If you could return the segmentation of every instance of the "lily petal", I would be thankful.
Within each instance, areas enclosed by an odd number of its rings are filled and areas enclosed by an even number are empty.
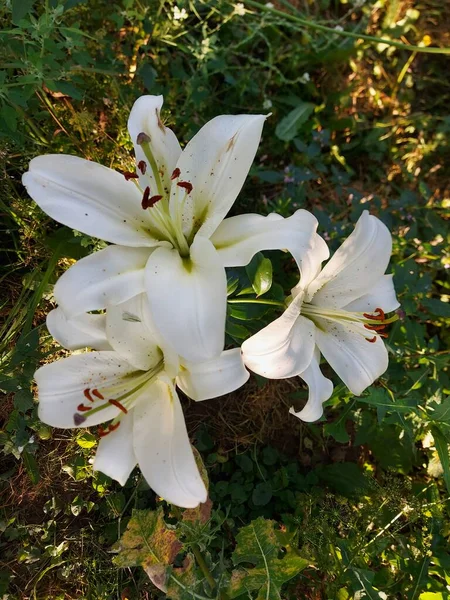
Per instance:
[[[294,298],[300,293],[304,293],[304,301],[309,301],[310,297],[308,290],[309,285],[317,276],[321,270],[322,261],[329,259],[329,250],[325,240],[315,233],[311,241],[310,251],[302,254],[301,259],[296,261],[299,263],[300,277],[299,282],[291,291]]]
[[[85,313],[69,320],[61,308],[55,308],[47,316],[46,323],[48,331],[62,347],[71,350],[75,350],[85,348],[91,348],[95,350],[113,350],[108,342],[105,331],[106,323],[106,316],[102,314],[91,314]]]
[[[148,230],[149,222],[145,212],[141,206],[142,195],[132,181],[126,181],[122,174],[96,163],[74,156],[58,154],[38,156],[30,161],[29,170],[22,177],[23,184],[34,201],[51,217],[61,223],[84,233],[109,242],[134,247],[151,247],[159,244],[158,240],[152,238]]]
[[[94,310],[102,310],[109,304],[119,304],[144,291],[144,269],[152,250],[143,248],[129,248],[121,246],[110,246],[82,259],[76,263],[65,272],[56,283],[54,290],[55,299],[64,311],[70,317]]]
[[[130,475],[137,463],[133,448],[133,418],[132,414],[127,414],[122,417],[120,421],[120,426],[106,436],[102,437],[99,443],[93,465],[93,470],[97,470],[117,481],[123,486],[127,481]]]
[[[106,313],[106,331],[109,342],[117,353],[138,369],[146,371],[155,366],[164,358],[153,333],[147,326],[145,314],[146,294],[140,294],[127,301],[116,306],[112,305],[108,306]]]
[[[43,422],[55,427],[66,428],[75,428],[74,418],[78,405],[83,403],[93,408],[108,403],[106,399],[99,399],[94,395],[90,394],[94,402],[88,402],[84,393],[86,389],[104,388],[119,383],[124,387],[124,379],[133,371],[133,367],[127,363],[115,352],[91,352],[83,354],[73,355],[46,365],[38,369],[35,374],[35,379],[38,386],[38,396],[39,400],[38,415]],[[80,425],[86,427],[100,424],[114,418],[120,411],[116,406],[110,405],[86,418]]]
[[[385,312],[390,312],[396,310],[400,305],[397,299],[394,287],[393,275],[383,275],[372,287],[370,293],[364,295],[344,307],[344,310],[355,312],[361,312],[372,313],[375,309],[379,307]]]
[[[244,385],[249,378],[250,374],[245,368],[242,358],[240,348],[223,351],[220,356],[209,361],[198,363],[185,363],[177,378],[177,384],[185,394],[196,401],[200,401],[218,397],[229,393]]]
[[[378,281],[385,272],[389,262],[392,246],[391,234],[385,225],[377,218],[364,211],[351,235],[343,243],[308,289],[308,296],[312,298],[312,303],[322,307],[340,308],[349,304],[364,295],[370,293],[374,283]]]
[[[247,367],[256,373],[270,379],[277,379],[293,377],[305,371],[312,359],[315,343],[315,326],[310,320],[300,315],[295,299],[285,312],[277,319],[248,339],[242,345],[243,359]]]
[[[151,311],[154,322],[161,335],[179,355],[190,361],[204,361],[219,355],[223,349],[226,312],[226,275],[217,253],[208,239],[197,236],[191,247],[190,258],[182,258],[177,251],[159,247],[151,255],[145,271],[145,283]]]
[[[169,379],[165,380],[159,379],[146,392],[147,397],[140,400],[133,410],[134,421],[133,438],[134,450],[141,470],[146,480],[156,493],[170,503],[187,508],[193,508],[207,499],[207,492],[198,470],[189,440],[182,410],[176,391]]]
[[[321,418],[323,414],[323,409],[322,404],[331,397],[333,390],[333,384],[331,380],[323,376],[320,367],[320,352],[316,349],[310,364],[306,370],[299,375],[305,381],[309,388],[309,395],[308,400],[303,409],[297,412],[291,407],[289,412],[305,422],[314,422]]]
[[[284,218],[275,213],[264,216],[256,214],[247,214],[231,217],[222,221],[212,236],[211,240],[219,254],[225,267],[246,266],[257,252],[263,250],[288,250],[294,257],[301,269],[307,262],[315,244],[317,220],[311,213],[305,210],[299,210],[290,217]],[[328,255],[328,250],[324,241],[325,247]],[[317,252],[313,255],[317,257]]]
[[[344,324],[340,322],[334,322],[330,323],[320,318],[316,331],[316,342],[320,351],[333,369],[347,386],[353,394],[359,395],[381,375],[385,372],[388,366],[388,354],[382,339],[378,336],[373,344],[364,339],[371,337],[371,332],[365,329],[363,325],[358,323]]]
[[[258,148],[265,119],[265,115],[226,115],[214,118],[203,127],[185,147],[177,164],[180,174],[179,179],[173,182],[171,190],[170,209],[172,217],[182,224],[184,233],[190,241],[197,232],[204,237],[210,237],[232,206],[244,183]],[[186,195],[186,189],[176,184],[183,181],[192,184],[192,191]]]
[[[150,139],[150,149],[155,160],[164,190],[168,195],[170,188],[171,176],[181,152],[181,148],[174,132],[163,124],[160,117],[160,112],[163,102],[163,96],[144,95],[136,100],[129,115],[128,124],[129,133],[134,145],[137,168],[137,172],[140,176],[141,184],[143,188],[149,185],[153,195],[159,194],[154,174],[141,145],[137,144],[138,134],[145,133]],[[140,168],[142,160],[145,164],[145,177]]]

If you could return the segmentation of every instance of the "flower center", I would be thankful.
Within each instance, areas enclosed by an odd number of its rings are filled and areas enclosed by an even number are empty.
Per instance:
[[[124,177],[128,180],[132,180],[142,194],[141,206],[147,213],[153,229],[163,240],[168,241],[177,249],[181,256],[185,258],[189,257],[189,244],[183,232],[182,223],[182,209],[193,188],[191,182],[180,180],[181,172],[179,168],[175,168],[170,178],[171,182],[176,182],[169,185],[168,180],[163,168],[159,167],[152,151],[150,137],[142,131],[137,138],[137,144],[141,147],[146,159],[139,161],[137,167],[141,174],[141,178],[137,173],[125,172]],[[177,204],[175,213],[171,214],[169,206],[170,190],[171,185],[175,185],[184,190],[184,197]],[[148,184],[143,189],[141,185],[144,179],[148,179]]]
[[[370,343],[375,343],[378,338],[387,338],[386,329],[387,325],[399,319],[398,314],[394,314],[391,318],[386,318],[384,311],[380,308],[376,308],[373,313],[352,312],[338,309],[320,307],[310,303],[303,303],[301,307],[301,314],[309,318],[320,328],[316,320],[319,319],[324,319],[331,322],[337,322],[343,324],[348,328],[361,335]],[[366,335],[360,325],[362,325],[372,335]]]
[[[77,411],[73,417],[75,426],[80,426],[91,416],[111,406],[118,408],[121,412],[105,427],[99,426],[98,432],[101,438],[110,433],[119,427],[122,416],[128,413],[142,393],[143,389],[152,384],[157,376],[164,367],[164,360],[160,360],[156,366],[146,371],[137,371],[129,373],[115,380],[111,385],[107,385],[95,388],[86,388],[83,392],[82,402],[77,407]]]

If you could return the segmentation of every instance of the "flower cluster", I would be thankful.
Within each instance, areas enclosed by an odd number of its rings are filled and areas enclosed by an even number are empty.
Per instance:
[[[387,369],[388,358],[384,344],[385,328],[394,318],[385,315],[398,307],[391,275],[385,275],[391,252],[391,234],[377,218],[364,212],[355,229],[322,270],[321,263],[330,256],[326,243],[317,233],[317,219],[304,209],[290,216],[247,214],[225,218],[241,190],[257,150],[266,116],[262,115],[219,116],[207,123],[182,150],[176,136],[161,120],[162,96],[143,96],[134,103],[127,125],[135,148],[136,171],[122,173],[71,155],[44,155],[33,159],[22,180],[29,194],[46,213],[61,223],[110,243],[107,247],[73,264],[56,283],[53,295],[59,307],[48,313],[47,326],[54,339],[75,354],[42,367],[36,372],[41,420],[55,427],[84,427],[98,425],[100,441],[93,467],[124,484],[137,463],[152,489],[168,501],[181,507],[195,507],[207,497],[188,438],[177,387],[196,402],[216,397],[240,388],[249,378],[247,368],[268,378],[301,377],[309,387],[309,400],[302,411],[293,414],[308,422],[321,417],[322,403],[331,396],[333,385],[319,368],[321,354],[353,393],[359,394]],[[226,267],[246,266],[258,251],[278,249],[290,251],[301,273],[283,314],[236,349],[224,350],[227,297]]]

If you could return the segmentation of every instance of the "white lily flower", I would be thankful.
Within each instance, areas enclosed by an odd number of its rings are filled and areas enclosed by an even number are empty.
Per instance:
[[[182,151],[174,133],[161,122],[162,96],[143,96],[135,102],[128,121],[128,128],[135,147],[137,172],[122,174],[93,162],[67,155],[44,155],[33,159],[22,179],[29,194],[47,214],[59,222],[85,233],[115,244],[80,261],[61,277],[55,288],[55,298],[64,311],[71,316],[105,308],[107,304],[119,303],[145,291],[159,331],[179,355],[191,360],[204,360],[219,355],[223,347],[226,311],[226,276],[224,267],[246,265],[259,250],[288,249],[301,267],[303,256],[310,246],[317,224],[316,218],[302,209],[286,220],[278,216],[244,215],[223,220],[241,190],[257,150],[265,119],[264,115],[219,116],[208,122]]]
[[[265,377],[274,379],[299,376],[309,385],[309,397],[306,406],[297,413],[292,407],[289,411],[304,421],[315,421],[323,415],[322,403],[331,396],[333,389],[332,382],[323,376],[319,366],[321,353],[354,395],[359,395],[388,368],[388,355],[383,340],[385,326],[398,317],[386,318],[385,314],[399,307],[393,284],[392,275],[385,275],[391,254],[392,242],[391,234],[382,222],[365,211],[358,221],[354,230],[321,271],[321,264],[325,257],[321,252],[312,251],[308,276],[304,272],[299,283],[292,291],[292,301],[283,315],[243,343],[242,348],[245,364],[253,371]]]
[[[124,485],[137,462],[147,482],[157,494],[173,504],[190,509],[207,500],[206,489],[198,471],[188,437],[182,410],[175,385],[194,400],[199,401],[229,393],[245,383],[250,375],[243,365],[240,349],[226,350],[218,357],[205,362],[190,363],[163,346],[153,330],[145,294],[141,294],[121,304],[108,307],[106,315],[81,315],[69,321],[59,307],[48,314],[47,324],[50,333],[63,345],[71,349],[93,347],[101,350],[73,355],[42,367],[35,374],[38,390],[40,420],[52,426],[64,428],[95,426],[109,421],[109,425],[99,427],[100,441],[93,466]]]

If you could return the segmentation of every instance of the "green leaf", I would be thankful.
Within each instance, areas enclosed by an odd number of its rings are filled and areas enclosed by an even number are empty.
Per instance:
[[[320,479],[326,483],[331,487],[340,493],[346,496],[350,496],[359,494],[368,488],[368,481],[362,472],[355,463],[347,462],[337,463],[318,468],[316,471]]]
[[[20,411],[20,412],[24,413],[33,407],[34,403],[33,400],[33,396],[31,390],[27,389],[23,389],[16,392],[14,396],[14,407]]]
[[[347,421],[350,417],[353,411],[354,402],[349,402],[345,407],[343,411],[337,420],[331,423],[326,423],[324,426],[324,430],[325,434],[333,437],[337,442],[342,443],[346,443],[349,441],[350,437],[347,431],[346,426]]]
[[[255,506],[264,506],[268,504],[272,498],[273,494],[272,489],[270,482],[262,482],[257,485],[254,490],[252,494],[252,500]]]
[[[424,299],[421,303],[428,311],[430,313],[435,316],[447,318],[450,317],[450,303],[446,302],[442,302],[441,300],[435,299]]]
[[[439,428],[435,426],[431,427],[431,432],[433,436],[436,450],[438,454],[443,470],[444,474],[444,479],[447,489],[450,494],[450,466],[449,445],[446,438]]]
[[[12,22],[16,25],[18,25],[21,19],[27,15],[31,10],[35,1],[36,0],[12,0]]]
[[[4,105],[2,108],[2,115],[10,131],[15,132],[17,129],[17,119],[18,115],[14,108],[8,105]]]
[[[241,339],[245,339],[250,336],[250,331],[244,326],[231,321],[227,319],[226,326],[226,333],[234,338]]]
[[[232,573],[228,593],[231,598],[236,598],[244,594],[250,595],[250,591],[259,591],[255,600],[279,600],[282,585],[295,576],[308,565],[309,561],[299,556],[288,546],[286,554],[279,560],[278,555],[282,548],[278,540],[274,521],[260,517],[241,529],[236,538],[237,545],[232,557],[234,565],[238,565],[242,563],[251,563],[253,567],[235,569]]]
[[[278,138],[283,141],[290,141],[296,136],[302,124],[308,119],[315,109],[315,105],[307,102],[300,101],[297,107],[295,108],[279,122],[276,128],[275,133]]]
[[[112,560],[118,567],[126,567],[140,565],[146,568],[155,565],[170,566],[183,545],[177,539],[175,532],[167,527],[164,521],[162,506],[155,511],[145,510],[133,510],[131,518],[124,534],[113,548],[119,554]]]
[[[97,443],[97,438],[93,435],[87,432],[86,432],[76,439],[77,443],[80,447],[88,449],[96,445]]]
[[[440,404],[433,403],[427,408],[431,408],[434,410],[428,413],[429,418],[433,421],[442,422],[450,425],[450,397],[446,397]]]
[[[367,396],[359,397],[356,400],[361,403],[368,404],[376,407],[378,414],[380,423],[387,412],[407,413],[416,412],[417,402],[418,404],[417,398],[411,397],[393,402],[386,389],[382,388],[373,387],[369,388]]]
[[[36,459],[34,455],[26,451],[24,451],[22,455],[23,460],[27,473],[31,480],[35,486],[40,480],[40,474],[38,466]]]
[[[271,288],[272,282],[272,264],[270,260],[264,257],[262,253],[258,252],[246,267],[246,271],[252,285],[253,289],[257,296],[260,296],[266,293]]]

